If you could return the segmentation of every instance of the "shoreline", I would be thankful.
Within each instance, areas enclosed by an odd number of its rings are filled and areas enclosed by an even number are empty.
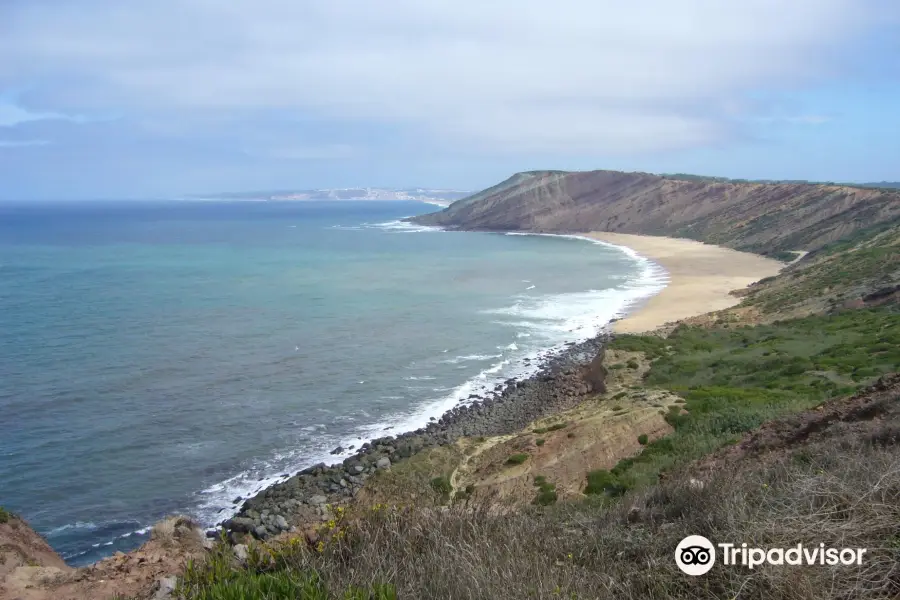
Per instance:
[[[342,505],[351,502],[369,477],[425,449],[452,444],[464,437],[491,437],[520,431],[534,421],[575,407],[590,393],[600,393],[605,390],[605,370],[601,364],[609,334],[607,327],[599,334],[581,342],[568,342],[562,350],[546,356],[538,371],[529,377],[508,380],[483,395],[472,394],[467,400],[471,402],[454,407],[422,428],[376,439],[365,443],[353,454],[332,465],[323,462],[306,468],[268,487],[251,497],[235,499],[240,508],[234,516],[218,523],[207,535],[218,537],[221,528],[232,543],[243,543],[248,536],[264,540],[284,532],[330,519],[329,506]]]
[[[390,434],[364,443],[347,457],[345,448],[339,446],[330,453],[340,462],[330,463],[322,462],[281,478],[245,498],[238,496],[233,504],[241,507],[216,525],[226,530],[230,539],[237,543],[247,535],[263,539],[304,524],[328,518],[326,505],[347,503],[358,493],[366,479],[381,469],[430,447],[452,444],[461,438],[504,435],[519,432],[534,421],[573,408],[589,393],[605,391],[605,371],[601,364],[613,323],[629,314],[664,288],[659,265],[623,245],[602,242],[583,236],[562,235],[595,244],[612,246],[634,258],[641,270],[637,290],[644,286],[633,302],[626,305],[590,337],[563,342],[540,352],[531,359],[534,370],[527,375],[508,379],[489,390],[460,399],[459,403],[418,429]]]
[[[671,321],[727,307],[707,308],[708,302],[735,304],[740,301],[726,292],[743,287],[761,276],[733,286],[734,277],[751,277],[745,271],[728,276],[732,263],[721,259],[731,253],[762,262],[773,274],[784,266],[778,261],[688,240],[624,234],[589,233],[493,232],[507,234],[573,238],[613,247],[644,263],[644,269],[655,273],[661,289],[637,299],[591,337],[582,341],[569,341],[541,352],[534,360],[535,371],[529,375],[508,380],[479,395],[473,394],[420,429],[387,435],[365,443],[348,456],[344,448],[335,448],[333,464],[324,462],[274,478],[249,495],[236,497],[229,507],[222,507],[209,535],[224,529],[232,543],[243,543],[248,536],[265,539],[330,518],[327,506],[350,503],[371,475],[425,449],[452,444],[461,438],[504,435],[520,431],[536,420],[573,408],[589,394],[604,391],[605,371],[601,365],[605,343],[612,334],[654,329]],[[665,270],[667,278],[660,278],[660,268]]]
[[[766,277],[774,276],[784,268],[784,263],[758,255],[687,239],[603,232],[590,232],[581,235],[587,238],[608,244],[630,248],[639,255],[661,266],[669,276],[668,284],[658,293],[640,303],[625,317],[613,323],[613,333],[646,333],[654,331],[669,323],[732,307],[740,303],[740,298],[729,294],[734,290],[742,289]]]
[[[320,463],[285,477],[250,497],[234,500],[241,507],[232,517],[218,523],[233,543],[241,543],[249,537],[265,539],[330,518],[328,506],[350,503],[370,476],[427,448],[452,444],[464,437],[495,436],[519,432],[535,420],[575,407],[589,394],[605,392],[605,369],[602,365],[606,343],[612,334],[648,332],[674,321],[734,306],[740,300],[728,293],[781,270],[783,263],[756,255],[684,239],[611,233],[549,234],[534,231],[536,235],[563,236],[613,246],[656,269],[663,268],[667,277],[664,287],[628,306],[625,314],[604,326],[597,335],[581,342],[567,342],[562,349],[545,353],[534,375],[504,381],[491,392],[469,396],[465,403],[452,408],[423,428],[374,439],[336,464]],[[527,236],[531,232],[515,232]]]

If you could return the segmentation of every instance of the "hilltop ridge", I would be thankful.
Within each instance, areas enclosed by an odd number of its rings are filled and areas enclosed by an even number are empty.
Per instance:
[[[457,201],[444,210],[413,218],[416,223],[442,226],[453,229],[564,233],[598,231],[682,237],[771,256],[795,250],[812,251],[856,232],[900,217],[900,191],[842,185],[795,183],[739,183],[708,178],[687,179],[671,176],[598,170],[585,172],[537,171],[516,174],[498,185]]]

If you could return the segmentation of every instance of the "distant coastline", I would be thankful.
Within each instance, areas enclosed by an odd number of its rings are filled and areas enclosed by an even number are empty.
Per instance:
[[[246,192],[214,193],[193,196],[185,199],[197,200],[262,201],[286,202],[307,201],[413,201],[436,205],[445,208],[457,200],[468,196],[472,192],[461,190],[418,188],[382,188],[363,187],[357,188],[307,189],[250,191]]]

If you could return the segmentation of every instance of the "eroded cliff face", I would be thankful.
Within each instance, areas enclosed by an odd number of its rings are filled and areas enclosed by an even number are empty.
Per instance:
[[[442,211],[417,217],[416,222],[454,228],[476,230],[552,232],[558,233],[600,231],[684,237],[762,254],[796,250],[814,250],[856,231],[900,217],[900,193],[891,190],[856,188],[847,186],[791,183],[726,183],[715,181],[683,180],[642,173],[626,173],[613,171],[563,172],[544,172],[519,173],[500,184],[454,204]]]

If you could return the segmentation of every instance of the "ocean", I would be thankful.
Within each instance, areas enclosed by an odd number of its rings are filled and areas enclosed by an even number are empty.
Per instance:
[[[209,527],[234,514],[238,497],[247,497],[282,476],[321,461],[336,462],[349,453],[330,455],[331,450],[420,427],[458,403],[511,377],[526,376],[538,368],[537,353],[591,337],[610,321],[663,287],[666,275],[653,264],[624,249],[572,237],[451,232],[401,222],[402,218],[438,209],[417,202],[210,202],[116,202],[5,204],[0,213],[0,505],[25,517],[71,565],[83,565],[143,543],[152,524],[170,513],[188,513]]]

